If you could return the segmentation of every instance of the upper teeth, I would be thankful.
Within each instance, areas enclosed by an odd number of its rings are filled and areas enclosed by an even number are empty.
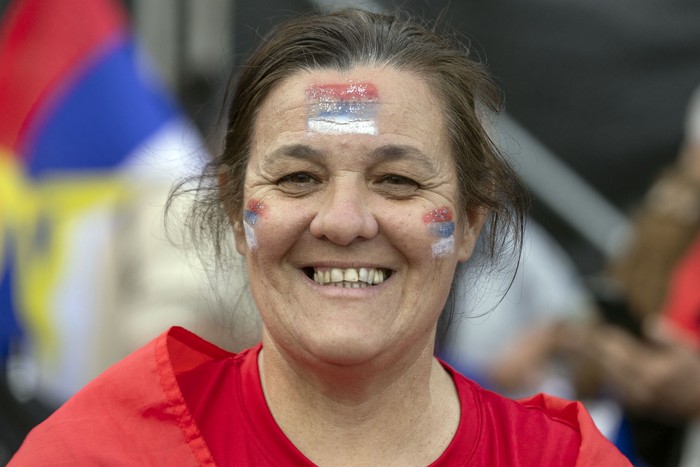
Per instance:
[[[373,284],[379,284],[385,280],[385,273],[383,269],[369,268],[349,268],[345,269],[335,268],[320,268],[314,270],[313,280],[321,285],[332,284],[337,286],[358,288]]]

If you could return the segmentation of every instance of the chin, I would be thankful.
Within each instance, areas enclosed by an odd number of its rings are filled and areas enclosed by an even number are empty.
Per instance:
[[[362,365],[370,362],[383,353],[384,348],[377,342],[371,342],[374,340],[366,336],[350,336],[336,337],[332,339],[325,339],[320,342],[315,342],[311,344],[309,350],[313,355],[318,360],[328,364],[340,366],[351,366]]]

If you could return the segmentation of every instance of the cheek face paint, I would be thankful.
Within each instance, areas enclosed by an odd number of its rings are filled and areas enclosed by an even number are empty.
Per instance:
[[[428,227],[429,233],[439,239],[432,245],[432,252],[435,257],[441,257],[451,254],[454,250],[454,235],[455,225],[453,221],[453,216],[449,207],[441,207],[427,212],[423,217],[423,221]]]
[[[306,90],[308,105],[307,130],[314,133],[331,134],[367,134],[374,135],[378,133],[376,121],[376,108],[378,101],[378,92],[375,86],[369,83],[358,83],[356,84],[335,84],[313,85]]]
[[[258,201],[251,198],[248,203],[243,216],[243,225],[247,244],[249,249],[253,250],[257,248],[258,244],[255,230],[255,226],[258,221],[264,214],[266,210],[265,205]]]

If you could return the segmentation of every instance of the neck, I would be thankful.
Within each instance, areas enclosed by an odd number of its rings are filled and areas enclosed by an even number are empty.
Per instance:
[[[432,341],[419,350],[396,357],[381,357],[359,365],[347,366],[318,363],[299,362],[284,352],[265,335],[259,362],[264,393],[272,414],[281,428],[294,444],[315,463],[325,465],[341,464],[407,465],[414,462],[428,464],[440,455],[455,434],[459,421],[459,402],[452,379],[432,355]]]

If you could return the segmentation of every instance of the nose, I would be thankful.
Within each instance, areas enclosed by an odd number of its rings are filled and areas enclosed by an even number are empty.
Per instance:
[[[320,206],[310,225],[311,234],[318,238],[324,238],[339,245],[348,245],[357,239],[371,239],[378,233],[378,224],[367,201],[367,196],[363,189],[365,184],[346,181],[331,183],[326,189]]]

